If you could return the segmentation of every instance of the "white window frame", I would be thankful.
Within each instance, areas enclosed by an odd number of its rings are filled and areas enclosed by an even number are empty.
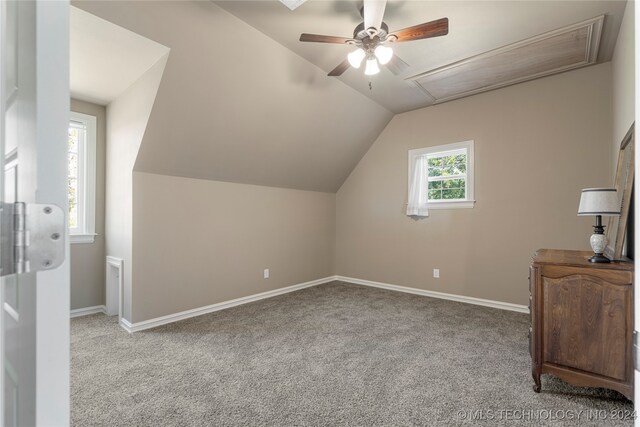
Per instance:
[[[433,154],[444,155],[458,151],[465,150],[467,155],[467,170],[465,183],[466,187],[465,191],[466,199],[462,200],[431,200],[427,202],[428,209],[445,209],[468,208],[473,208],[475,203],[474,163],[474,141],[470,140],[461,142],[409,150],[408,155],[409,160],[408,177],[408,188],[411,188],[411,181],[413,177],[412,171],[414,170],[415,163],[423,158]],[[429,179],[426,175],[423,179]]]
[[[96,157],[97,119],[95,116],[74,112],[70,112],[70,120],[69,127],[73,121],[82,124],[86,130],[86,137],[84,141],[79,141],[78,152],[78,226],[73,229],[69,228],[70,243],[94,243],[96,234],[95,231],[95,222]]]

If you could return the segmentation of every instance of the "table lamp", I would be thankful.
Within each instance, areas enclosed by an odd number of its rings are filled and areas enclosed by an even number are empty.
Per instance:
[[[589,261],[595,263],[608,263],[611,261],[603,254],[608,242],[604,232],[604,227],[602,224],[602,216],[619,216],[621,209],[620,203],[616,189],[612,188],[588,188],[582,190],[579,208],[578,212],[578,216],[596,216],[596,224],[594,227],[594,232],[589,241],[594,252],[593,256],[589,258]]]

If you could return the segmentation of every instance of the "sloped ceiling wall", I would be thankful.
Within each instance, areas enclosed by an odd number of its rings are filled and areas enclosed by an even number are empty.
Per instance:
[[[335,192],[393,116],[391,112],[338,80],[328,78],[322,70],[210,2],[151,2],[92,1],[73,3],[78,7],[169,47],[171,51],[135,166],[135,170],[159,174],[329,192]]]

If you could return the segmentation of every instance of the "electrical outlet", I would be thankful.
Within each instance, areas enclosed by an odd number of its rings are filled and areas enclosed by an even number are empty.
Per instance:
[[[434,278],[438,278],[440,277],[440,273],[439,269],[434,269],[433,272],[433,276]]]
[[[270,276],[270,270],[268,269],[264,269],[263,275],[264,279],[268,279]]]

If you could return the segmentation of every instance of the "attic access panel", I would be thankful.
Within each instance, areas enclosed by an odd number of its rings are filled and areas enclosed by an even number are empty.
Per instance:
[[[596,63],[604,19],[604,15],[589,20],[543,34],[472,57],[446,66],[410,77],[406,79],[424,91],[437,104],[518,83],[590,65]]]

